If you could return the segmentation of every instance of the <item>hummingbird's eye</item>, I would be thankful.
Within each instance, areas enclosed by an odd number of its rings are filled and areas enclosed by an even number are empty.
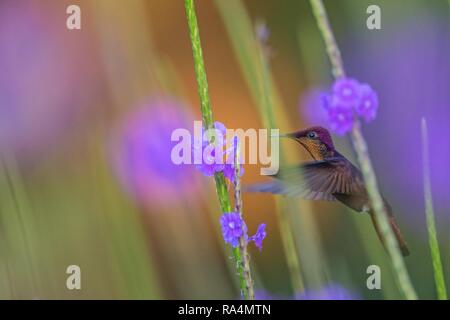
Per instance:
[[[310,131],[309,133],[308,131],[307,137],[312,139],[317,138],[317,133],[314,131]]]

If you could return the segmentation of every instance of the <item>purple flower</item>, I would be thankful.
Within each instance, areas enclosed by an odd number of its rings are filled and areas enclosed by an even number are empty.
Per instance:
[[[343,105],[334,105],[328,109],[328,118],[331,130],[339,135],[344,135],[352,129],[354,121],[353,113],[353,109],[347,106]]]
[[[324,287],[316,289],[308,289],[302,293],[298,293],[293,296],[276,295],[264,290],[255,290],[255,299],[260,300],[356,300],[360,299],[360,297],[347,289],[337,284],[331,284]]]
[[[376,92],[367,84],[362,84],[360,87],[360,99],[356,107],[356,111],[358,115],[365,119],[366,122],[369,122],[375,119],[377,113],[378,105],[378,97]]]
[[[212,142],[210,142],[210,137],[205,134],[207,130],[206,131],[204,127],[202,129],[202,146],[207,146],[213,144],[213,145],[224,146],[226,145],[226,130],[227,130],[224,124],[218,121],[214,121],[214,129],[211,129],[208,133],[213,135],[212,140]]]
[[[360,88],[359,82],[354,79],[343,77],[345,78],[340,78],[335,81],[333,85],[332,92],[333,90],[333,95],[338,101],[340,103],[350,106],[354,106],[359,102],[360,94],[359,90]]]
[[[290,300],[290,298],[286,296],[278,295],[274,294],[262,289],[256,289],[255,292],[255,300]]]
[[[247,238],[247,227],[245,223],[239,213],[235,212],[225,213],[221,216],[220,221],[222,228],[222,232],[225,243],[229,244],[233,247],[237,247],[239,243],[239,238],[243,236]]]
[[[253,236],[249,238],[247,232],[248,230],[244,220],[238,212],[232,212],[230,213],[225,213],[221,216],[220,220],[224,241],[229,244],[233,247],[237,247],[239,244],[239,239],[243,236],[246,242],[253,241],[260,251],[262,250],[262,243],[267,234],[265,230],[266,224],[259,224],[257,231]]]
[[[175,201],[196,194],[196,184],[194,172],[189,165],[177,165],[172,162],[171,155],[173,144],[170,140],[171,135],[174,130],[180,128],[186,128],[190,126],[193,118],[179,102],[170,98],[159,98],[150,100],[141,107],[127,115],[112,142],[114,167],[121,182],[127,191],[142,204],[149,205],[169,205]]]
[[[359,298],[346,289],[336,284],[332,284],[325,287],[318,289],[312,290],[308,290],[300,294],[297,294],[296,297],[297,300],[355,300]]]
[[[254,242],[256,247],[261,251],[262,251],[262,243],[266,236],[266,232],[265,229],[266,225],[267,224],[263,223],[258,226],[257,231],[249,240]]]
[[[341,78],[334,81],[331,95],[323,95],[322,100],[323,109],[325,109],[328,117],[328,123],[332,131],[339,135],[344,135],[352,129],[354,122],[354,114],[364,118],[367,123],[375,119],[378,107],[378,98],[376,93],[368,84],[360,84],[357,80],[349,78]]]
[[[197,164],[194,166],[206,176],[212,176],[217,172],[221,172],[224,168],[224,164],[222,163],[216,163],[216,152],[212,145],[208,145],[202,148],[202,155],[205,150],[210,150],[212,151],[207,151],[208,155],[209,156],[203,157],[202,164]],[[217,157],[218,159],[220,156]]]
[[[220,122],[216,121],[214,124],[214,136],[212,144],[209,141],[209,137],[205,137],[205,130],[203,127],[201,141],[194,140],[192,145],[193,155],[197,152],[201,153],[201,163],[195,165],[198,170],[202,172],[206,176],[213,176],[217,172],[223,171],[225,165],[223,159],[224,151],[224,147],[226,143],[226,127]],[[216,154],[217,150],[219,153]]]
[[[226,130],[227,130],[224,124],[218,121],[215,121],[214,124],[214,130],[215,138],[217,137],[218,140],[212,142],[224,145],[226,144]],[[206,140],[205,143],[209,143],[210,142]]]
[[[234,137],[232,146],[225,150],[226,142],[226,127],[220,122],[214,122],[215,131],[214,132],[216,141],[210,143],[208,138],[204,136],[205,130],[203,129],[201,144],[199,141],[194,141],[192,148],[194,154],[201,147],[202,160],[202,164],[196,164],[196,168],[202,172],[206,176],[212,176],[218,172],[223,172],[224,176],[233,183],[235,182],[235,155],[237,144],[237,136]],[[242,176],[244,171],[242,163],[241,165],[240,172],[240,176]],[[224,161],[224,155],[226,155],[226,161]],[[215,152],[221,152],[217,154],[217,156]]]

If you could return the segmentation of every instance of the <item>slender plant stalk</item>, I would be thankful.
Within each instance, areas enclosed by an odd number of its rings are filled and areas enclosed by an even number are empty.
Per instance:
[[[330,26],[326,11],[324,6],[322,0],[310,0],[314,16],[315,16],[317,23],[325,44],[327,53],[331,63],[333,77],[337,78],[345,76],[345,72],[344,70],[343,63],[340,51],[335,39],[331,26]]]
[[[185,0],[185,8],[189,31],[193,54],[195,71],[198,88],[198,92],[200,100],[203,124],[206,129],[212,129],[214,126],[211,105],[208,90],[208,86],[202,51],[196,14],[193,0]],[[222,212],[231,212],[231,205],[225,180],[224,175],[220,172],[215,174],[215,181],[217,194]],[[233,249],[233,254],[236,262],[236,266],[239,276],[240,287],[244,298],[249,299],[250,297],[247,288],[245,273],[239,246]],[[247,271],[249,275],[250,273],[249,267]]]
[[[254,300],[254,291],[253,282],[250,269],[250,257],[248,253],[247,246],[247,240],[243,235],[239,240],[239,247],[241,258],[242,258],[243,274],[246,286],[246,291],[250,300]],[[235,211],[239,213],[243,220],[243,210],[241,189],[240,172],[240,150],[239,141],[235,138],[235,156],[234,160],[235,170],[235,180],[234,185],[235,189],[234,193],[235,199]]]
[[[427,123],[424,117],[422,120],[421,126],[422,136],[423,166],[424,193],[426,217],[429,239],[429,244],[431,253],[436,287],[438,299],[443,300],[447,300],[447,295],[443,271],[440,252],[435,224],[434,212],[432,200],[432,196],[430,175],[429,152],[428,138]]]
[[[390,227],[387,215],[382,198],[378,188],[376,176],[374,172],[368,152],[368,147],[361,131],[360,121],[356,119],[351,134],[352,140],[363,175],[366,187],[373,209],[375,213],[375,217],[380,227],[381,236],[386,244],[387,250],[391,258],[393,267],[399,287],[407,299],[418,299],[412,284],[402,256],[399,249],[394,233]],[[324,40],[329,58],[332,65],[332,73],[335,78],[344,77],[345,73],[341,56],[340,51],[338,47],[325,10],[322,0],[310,0],[311,5],[320,31]]]

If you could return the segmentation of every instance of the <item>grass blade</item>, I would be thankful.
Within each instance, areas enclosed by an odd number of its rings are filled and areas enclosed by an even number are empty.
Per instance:
[[[447,295],[443,271],[439,246],[437,236],[432,198],[431,181],[430,176],[429,152],[427,122],[425,118],[422,118],[421,126],[422,140],[423,164],[424,193],[426,217],[429,240],[429,244],[431,253],[434,275],[438,299],[443,300],[447,300]]]

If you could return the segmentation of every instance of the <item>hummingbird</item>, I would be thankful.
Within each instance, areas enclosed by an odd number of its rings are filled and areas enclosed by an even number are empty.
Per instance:
[[[275,180],[265,183],[259,183],[247,186],[245,190],[251,192],[261,192],[291,196],[298,196],[310,200],[317,200],[338,201],[358,212],[369,214],[379,239],[384,244],[377,221],[370,202],[361,171],[335,149],[331,136],[327,129],[318,126],[279,136],[295,140],[307,151],[314,160],[290,167],[283,167],[275,174],[271,176]],[[390,225],[395,235],[399,248],[404,256],[409,255],[409,250],[395,219],[390,204],[383,198],[384,204]]]

